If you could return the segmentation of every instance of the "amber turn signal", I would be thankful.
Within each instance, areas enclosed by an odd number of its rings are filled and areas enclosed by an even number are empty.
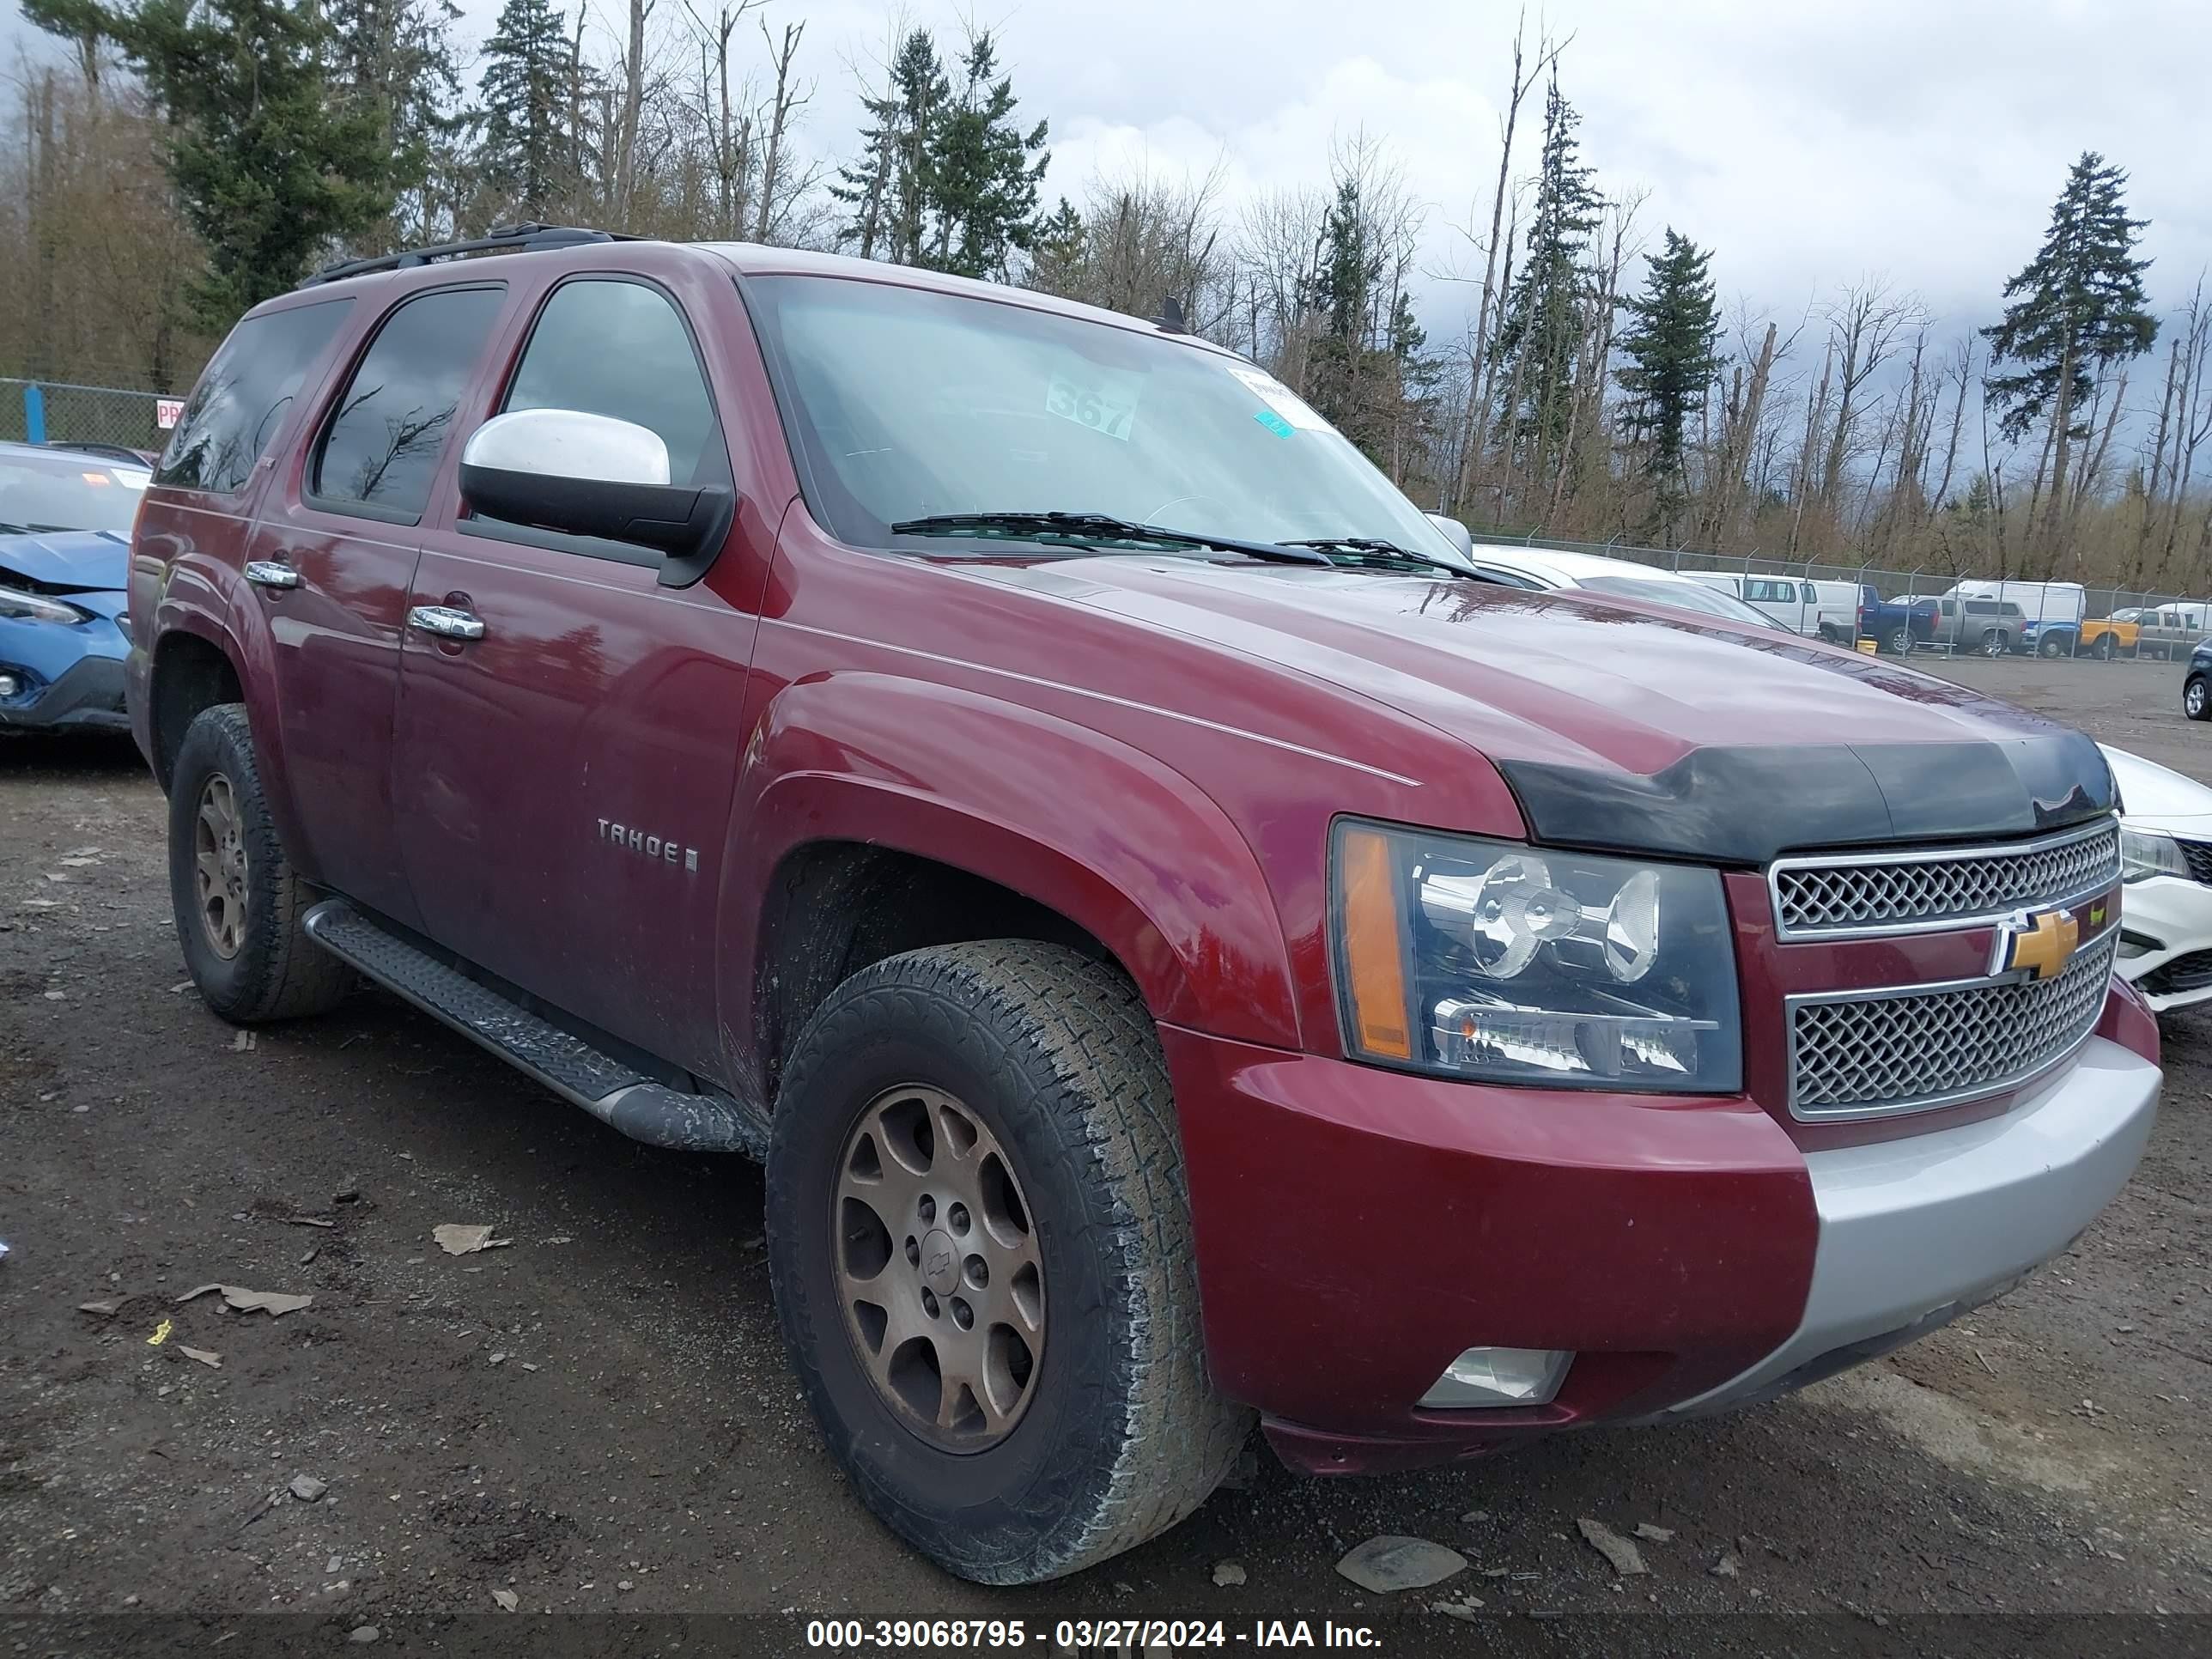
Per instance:
[[[1413,1054],[1402,948],[1404,931],[1391,848],[1382,833],[1357,828],[1345,830],[1340,845],[1344,951],[1354,1024],[1361,1048],[1376,1056],[1410,1060]]]

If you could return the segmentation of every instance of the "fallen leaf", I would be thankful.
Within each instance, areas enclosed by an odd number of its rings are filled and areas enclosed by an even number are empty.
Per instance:
[[[265,1311],[276,1317],[312,1305],[313,1296],[258,1291],[239,1286],[212,1283],[198,1287],[176,1298],[180,1304],[212,1291],[220,1292],[229,1307],[240,1312]]]
[[[495,1589],[490,1593],[495,1602],[503,1611],[510,1613],[515,1612],[519,1605],[519,1597],[516,1592],[503,1589]]]
[[[492,1226],[447,1224],[434,1227],[432,1236],[440,1247],[448,1255],[461,1255],[488,1249],[507,1247],[512,1240],[493,1238]]]
[[[179,1352],[188,1358],[197,1361],[212,1369],[222,1369],[221,1357],[218,1353],[179,1344]]]

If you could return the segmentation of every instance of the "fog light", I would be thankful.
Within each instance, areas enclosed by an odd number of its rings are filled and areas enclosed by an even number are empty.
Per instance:
[[[1504,1347],[1468,1348],[1453,1362],[1419,1403],[1420,1407],[1435,1408],[1530,1406],[1553,1401],[1575,1356],[1573,1351],[1539,1350]]]
[[[0,700],[13,698],[19,694],[22,688],[22,683],[19,677],[12,673],[0,672]]]

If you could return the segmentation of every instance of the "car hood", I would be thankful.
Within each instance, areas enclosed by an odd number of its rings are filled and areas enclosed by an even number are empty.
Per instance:
[[[44,586],[68,591],[121,591],[125,588],[129,545],[125,538],[106,532],[52,532],[35,534],[0,536],[0,571],[11,571]]]
[[[2143,828],[2166,828],[2178,825],[2199,834],[2212,822],[2212,788],[2175,771],[2122,750],[2100,745],[2118,785],[2124,822]]]
[[[1660,606],[1571,591],[1540,592],[1464,580],[1183,559],[1114,556],[965,567],[970,574],[1113,613],[1156,633],[1185,636],[1283,676],[1286,707],[1316,684],[1371,699],[1467,742],[1505,775],[1538,839],[1753,864],[1788,848],[2030,833],[2112,810],[2112,775],[2092,740],[2029,712],[1873,657]]]

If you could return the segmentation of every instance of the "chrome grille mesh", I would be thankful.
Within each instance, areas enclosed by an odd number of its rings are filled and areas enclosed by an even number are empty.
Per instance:
[[[2011,848],[1999,847],[1926,855],[1854,857],[1847,854],[1782,862],[1771,877],[1778,918],[1783,937],[1900,930],[1991,917],[2020,907],[2056,902],[2086,893],[2119,878],[2119,838],[2117,824],[2108,819],[2082,833]]]
[[[2118,938],[2115,928],[2081,951],[2057,978],[2040,982],[1986,984],[1844,1000],[1793,1001],[1791,1014],[1791,1110],[1800,1117],[1847,1116],[1909,1109],[1996,1091],[2028,1079],[2063,1056],[2090,1034],[2100,1016]]]

